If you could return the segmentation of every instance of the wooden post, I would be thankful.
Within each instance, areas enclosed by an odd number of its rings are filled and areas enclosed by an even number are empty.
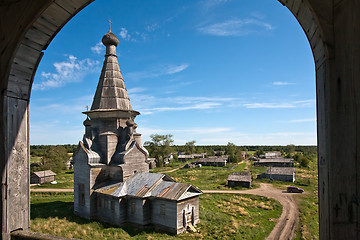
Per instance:
[[[5,96],[4,98],[3,107],[4,111],[3,120],[5,133],[4,144],[5,148],[2,156],[2,160],[5,159],[3,163],[2,186],[1,196],[2,200],[2,239],[8,239],[10,232],[18,229],[29,230],[30,224],[30,204],[29,181],[29,116],[28,112],[29,108],[28,101],[26,100]]]

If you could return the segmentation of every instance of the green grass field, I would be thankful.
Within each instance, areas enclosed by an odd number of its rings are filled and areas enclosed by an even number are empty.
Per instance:
[[[30,163],[40,163],[42,161],[42,157],[37,157],[31,156],[30,159]]]
[[[83,219],[73,214],[73,193],[31,193],[31,230],[38,232],[71,238],[92,239],[263,239],[270,233],[281,214],[281,206],[278,202],[264,197],[244,195],[220,194],[204,194],[200,196],[200,216],[201,222],[196,228],[198,233],[184,233],[176,236],[151,229],[153,228],[142,230],[131,227],[116,227],[105,223]]]
[[[317,162],[313,160],[310,164],[309,168],[300,168],[296,165],[296,181],[293,183],[286,183],[278,181],[272,181],[264,179],[260,180],[256,179],[256,175],[266,171],[266,167],[259,168],[257,167],[251,167],[254,176],[253,187],[258,187],[261,182],[271,183],[275,187],[285,190],[287,185],[294,185],[304,189],[306,193],[297,195],[296,198],[299,205],[300,215],[299,227],[298,227],[296,239],[319,239],[318,212],[318,187]],[[181,169],[167,174],[179,182],[190,183],[202,189],[217,190],[215,189],[228,190],[232,188],[227,187],[227,176],[231,173],[237,171],[249,171],[251,168],[244,163],[240,163],[232,169],[229,169],[235,166],[230,164],[225,167],[207,167],[187,169]],[[71,170],[57,175],[56,179],[59,183],[55,185],[48,183],[34,187],[37,188],[73,188],[73,171]],[[154,172],[160,172],[175,168],[184,163],[178,162],[179,163],[174,163],[169,167],[158,169],[154,169]],[[233,189],[236,190],[241,189],[241,187],[237,187]],[[205,199],[207,195],[203,195],[202,198]],[[71,198],[69,201],[73,201]],[[67,202],[61,200],[61,202]],[[207,211],[205,208],[203,211]]]
[[[230,164],[224,167],[210,167],[204,166],[200,168],[182,169],[170,173],[166,173],[175,180],[179,182],[183,182],[192,184],[197,187],[201,189],[205,189],[210,190],[219,189],[228,190],[227,183],[227,176],[233,172],[239,171],[243,171],[246,167],[246,163],[241,163],[236,165]]]

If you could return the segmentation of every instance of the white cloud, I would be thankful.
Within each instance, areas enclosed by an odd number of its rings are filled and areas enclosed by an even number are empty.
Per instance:
[[[287,102],[263,102],[247,103],[243,104],[244,107],[252,109],[262,108],[276,109],[277,108],[288,108],[307,107],[312,106],[315,104],[315,100],[313,99],[309,99],[307,100],[302,100]]]
[[[122,27],[120,31],[119,36],[123,39],[127,41],[131,41],[132,39],[130,34],[129,34],[127,29],[123,27]]]
[[[100,54],[105,52],[105,46],[101,43],[103,42],[98,42],[95,46],[91,47],[91,50],[93,53]]]
[[[139,126],[138,131],[143,137],[143,141],[149,141],[151,134],[173,134],[174,144],[183,144],[190,140],[196,140],[196,145],[209,145],[218,144],[225,145],[229,142],[232,142],[238,145],[286,145],[290,144],[303,145],[316,145],[317,141],[316,132],[293,132],[289,131],[279,132],[263,132],[259,133],[251,132],[239,132],[232,128],[210,127],[195,127],[174,129],[174,128],[169,129],[156,127],[145,127]]]
[[[199,31],[204,34],[218,36],[242,36],[269,31],[273,30],[275,28],[270,24],[265,22],[254,18],[243,19],[239,19],[235,18],[230,20],[198,28],[198,32]]]
[[[185,63],[181,64],[161,64],[154,66],[147,70],[138,72],[131,72],[126,75],[127,79],[140,80],[140,79],[151,78],[155,78],[161,76],[168,75],[172,75],[183,71],[189,67],[189,64]]]
[[[202,103],[186,106],[165,107],[161,107],[146,109],[143,110],[148,113],[150,112],[152,113],[156,112],[173,111],[177,111],[196,110],[202,110],[214,108],[223,104],[220,103],[208,102],[206,103]]]
[[[131,94],[143,92],[147,89],[140,87],[134,87],[136,88],[127,89],[128,94]]]
[[[154,24],[150,24],[145,27],[145,30],[148,32],[153,32],[158,29],[160,28],[159,24],[155,23]]]
[[[142,115],[146,115],[153,114],[158,112],[177,111],[200,110],[205,110],[214,109],[228,105],[227,107],[230,107],[232,103],[238,101],[238,98],[220,97],[189,97],[185,96],[169,97],[161,97],[159,98],[148,94],[140,93],[143,89],[139,89],[135,88],[135,92],[129,94],[130,100],[131,98],[133,108],[141,112]]]
[[[55,68],[55,72],[41,72],[41,83],[33,83],[33,90],[44,90],[50,88],[54,88],[61,87],[68,83],[75,82],[81,82],[84,77],[88,74],[94,72],[99,72],[99,62],[88,58],[82,60],[78,60],[75,56],[69,55],[67,60],[62,62],[56,62],[53,64]]]
[[[295,104],[304,104],[302,105],[315,104],[316,102],[316,100],[314,99],[309,99],[305,100],[302,100],[294,101]]]
[[[228,3],[229,2],[233,0],[204,0],[206,1],[201,2],[201,8],[206,11],[210,10],[222,4]]]
[[[296,119],[288,121],[291,123],[296,123],[311,122],[316,122],[316,118],[308,118],[306,119]]]
[[[272,83],[274,84],[272,85],[279,86],[294,85],[295,83],[286,82],[277,81]]]
[[[293,104],[289,103],[248,103],[243,105],[247,108],[253,109],[258,108],[293,108],[297,107]]]

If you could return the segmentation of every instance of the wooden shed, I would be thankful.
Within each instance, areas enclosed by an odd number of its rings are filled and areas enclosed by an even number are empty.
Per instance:
[[[271,179],[280,181],[293,182],[295,181],[295,168],[293,167],[268,167],[266,173],[264,173],[260,174],[256,177],[260,179],[263,178]]]
[[[254,162],[254,166],[263,167],[292,167],[294,166],[293,159],[291,158],[285,158],[279,157],[281,158],[274,158],[258,159],[255,161]]]
[[[196,165],[201,164],[203,166],[207,166],[222,167],[226,166],[227,160],[228,160],[228,156],[225,156],[221,157],[212,157],[199,159],[191,163]]]
[[[46,171],[38,171],[33,173],[30,178],[30,183],[33,184],[41,184],[43,183],[55,181],[55,177],[56,175],[53,171],[49,170],[44,170]]]
[[[228,186],[232,187],[239,186],[250,188],[252,184],[252,174],[249,172],[234,172],[228,176]]]

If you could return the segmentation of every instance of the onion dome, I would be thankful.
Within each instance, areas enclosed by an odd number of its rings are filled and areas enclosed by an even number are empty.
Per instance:
[[[88,117],[83,123],[84,126],[86,127],[91,126],[91,121]]]
[[[119,39],[110,31],[104,35],[102,39],[103,44],[106,46],[108,46],[113,45],[118,46],[119,43]]]
[[[131,119],[130,119],[126,121],[126,125],[130,127],[134,126],[136,123]]]

